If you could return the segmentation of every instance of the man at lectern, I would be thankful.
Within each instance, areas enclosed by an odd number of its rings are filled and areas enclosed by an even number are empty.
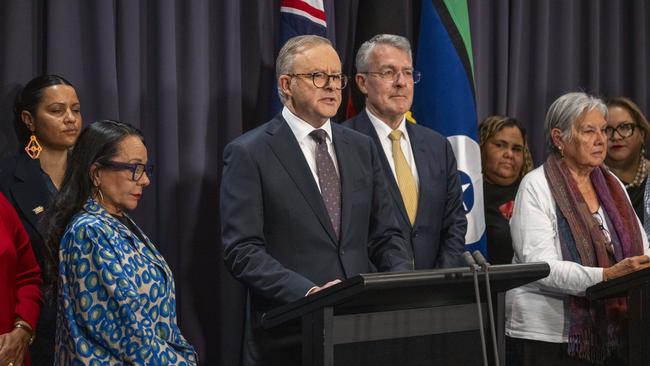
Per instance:
[[[395,221],[377,150],[370,138],[331,122],[341,102],[341,90],[347,85],[347,77],[341,73],[340,59],[328,40],[317,36],[300,36],[290,39],[280,50],[276,63],[278,91],[284,106],[283,111],[270,121],[232,141],[224,150],[224,167],[221,191],[221,216],[225,263],[233,275],[248,287],[248,307],[243,354],[243,365],[259,365],[270,364],[265,355],[268,342],[260,325],[260,314],[275,307],[294,301],[360,273],[369,272],[371,262],[380,271],[404,271],[412,269],[412,260],[405,247],[406,243]]]

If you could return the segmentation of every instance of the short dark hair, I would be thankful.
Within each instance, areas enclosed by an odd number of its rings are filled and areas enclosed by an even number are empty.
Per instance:
[[[515,118],[506,116],[494,115],[485,118],[479,125],[480,145],[480,149],[482,153],[485,151],[485,146],[488,140],[492,138],[498,132],[507,127],[516,127],[522,135],[524,144],[524,161],[518,178],[521,178],[533,169],[533,162],[527,141],[526,130],[522,124]]]

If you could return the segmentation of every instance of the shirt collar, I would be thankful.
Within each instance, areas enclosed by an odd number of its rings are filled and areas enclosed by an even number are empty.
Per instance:
[[[366,112],[377,133],[380,138],[388,138],[389,134],[394,130],[390,126],[381,120],[376,116],[370,112],[370,110],[366,107]],[[408,135],[405,124],[405,117],[403,117],[402,120],[396,129],[401,131],[404,138],[408,140]]]
[[[297,116],[293,113],[285,106],[282,111],[282,116],[286,121],[296,138],[299,143],[302,143],[304,139],[308,137],[311,132],[317,129],[308,123]],[[330,119],[328,119],[319,129],[325,130],[327,133],[327,138],[332,142],[332,131]]]

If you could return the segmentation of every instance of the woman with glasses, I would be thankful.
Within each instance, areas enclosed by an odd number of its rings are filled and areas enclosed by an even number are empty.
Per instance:
[[[550,267],[549,277],[507,292],[506,329],[509,364],[526,365],[539,364],[539,359],[551,365],[625,364],[627,335],[625,324],[627,318],[625,297],[589,303],[584,296],[586,288],[603,281],[607,281],[650,266],[647,237],[631,205],[623,185],[603,164],[607,151],[607,108],[601,100],[584,93],[569,93],[558,98],[550,107],[546,117],[545,127],[550,155],[542,166],[532,171],[523,178],[516,197],[511,226],[515,263],[547,262]]]
[[[650,132],[650,125],[638,106],[627,97],[616,97],[607,100],[608,113],[606,130],[609,141],[607,155],[605,162],[608,167],[624,184],[636,213],[645,226],[650,230],[650,223],[646,223],[650,218],[646,219],[644,212],[644,197],[648,197],[650,188],[647,183],[648,170],[650,166],[648,161],[645,157],[645,140]]]
[[[147,151],[142,133],[130,125],[114,121],[100,121],[90,125],[82,132],[71,156],[61,188],[51,207],[46,240],[53,245],[60,243],[59,258],[58,321],[55,360],[56,365],[132,364],[143,365],[196,365],[196,353],[182,335],[176,322],[175,293],[172,273],[159,251],[127,214],[136,208],[145,187],[149,185],[152,168],[148,163]]]

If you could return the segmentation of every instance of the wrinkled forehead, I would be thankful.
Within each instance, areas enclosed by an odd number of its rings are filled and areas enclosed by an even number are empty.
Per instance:
[[[293,63],[292,67],[295,72],[309,72],[313,71],[336,72],[340,72],[342,67],[340,59],[336,51],[330,46],[326,44],[319,44],[317,45],[301,47],[296,53],[293,58]]]

